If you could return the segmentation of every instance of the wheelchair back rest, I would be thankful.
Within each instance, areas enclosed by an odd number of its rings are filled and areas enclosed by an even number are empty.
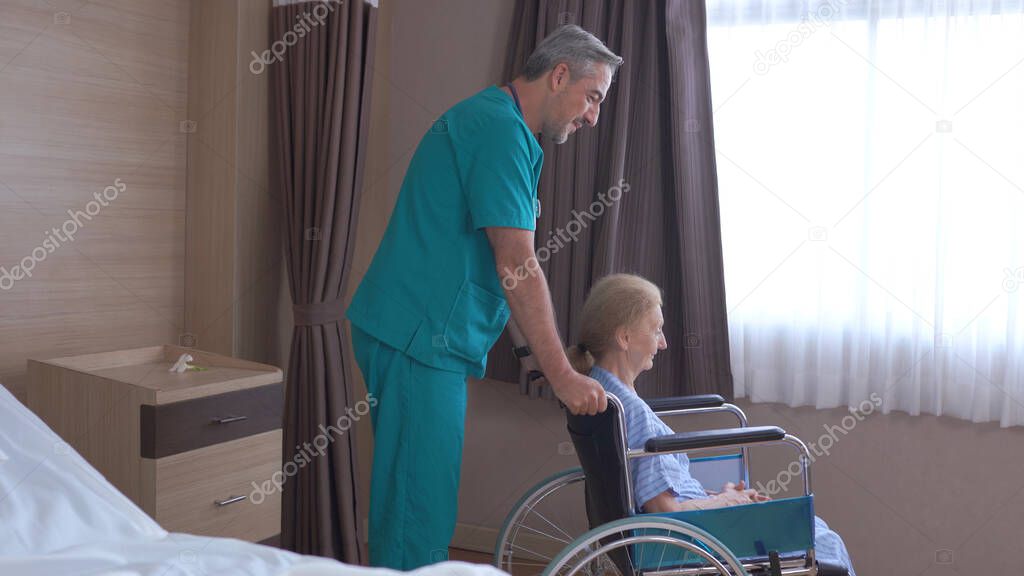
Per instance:
[[[633,515],[627,486],[627,471],[625,439],[622,434],[621,411],[617,402],[609,401],[606,411],[593,416],[583,415],[573,415],[567,411],[567,427],[585,476],[586,509],[590,528]]]
[[[716,456],[702,457],[690,457],[690,475],[706,488],[716,490],[728,482],[737,483],[744,478],[744,469],[742,453]]]

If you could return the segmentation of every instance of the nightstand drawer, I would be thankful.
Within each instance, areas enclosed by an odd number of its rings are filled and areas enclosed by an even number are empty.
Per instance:
[[[281,453],[282,433],[279,429],[162,458],[155,461],[155,476],[156,492],[155,519],[167,530],[237,538],[252,541],[258,541],[277,535],[280,530],[281,494],[274,490],[265,492],[253,486],[267,486],[274,472],[281,472]]]
[[[140,408],[140,457],[157,459],[273,430],[282,427],[283,385],[278,383],[166,404],[154,405],[143,404]]]

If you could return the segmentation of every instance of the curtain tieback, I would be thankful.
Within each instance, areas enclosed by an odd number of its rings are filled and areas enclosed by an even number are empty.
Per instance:
[[[324,302],[305,304],[298,304],[293,306],[294,322],[295,326],[303,326],[322,325],[336,323],[342,321],[345,316],[345,310],[342,299],[340,298],[333,300]]]

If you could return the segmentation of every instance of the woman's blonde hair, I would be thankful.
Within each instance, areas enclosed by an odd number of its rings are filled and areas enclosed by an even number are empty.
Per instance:
[[[571,365],[578,372],[588,375],[597,358],[613,345],[617,330],[621,327],[631,327],[654,307],[663,305],[661,290],[656,285],[642,277],[631,274],[612,274],[602,278],[593,285],[582,308],[578,343],[568,348],[567,356]]]

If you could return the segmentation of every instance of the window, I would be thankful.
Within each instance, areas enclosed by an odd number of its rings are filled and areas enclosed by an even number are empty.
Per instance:
[[[710,0],[708,31],[731,346],[737,395],[760,401],[827,407],[856,404],[877,392],[884,400],[883,409],[951,415],[976,421],[998,421],[1004,426],[1024,424],[1024,106],[1024,9],[1021,2],[799,2]]]

